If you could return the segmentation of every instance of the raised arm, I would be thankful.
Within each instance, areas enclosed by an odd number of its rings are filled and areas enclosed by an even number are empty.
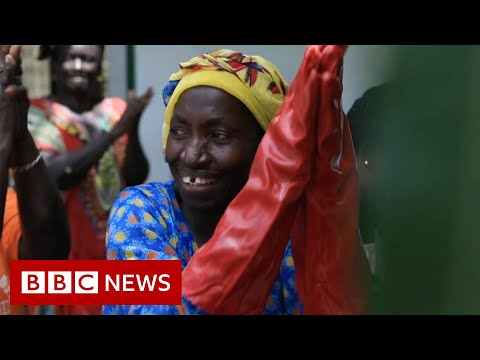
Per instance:
[[[19,259],[67,259],[70,247],[69,238],[69,228],[63,204],[54,184],[50,180],[46,166],[41,157],[27,128],[27,117],[29,102],[26,91],[21,85],[20,46],[14,45],[2,45],[1,60],[6,64],[5,87],[1,95],[6,106],[2,108],[1,116],[5,122],[12,124],[13,129],[11,133],[12,147],[10,162],[13,172],[18,202],[18,209],[21,221],[22,235],[18,245]]]
[[[5,95],[5,90],[11,80],[11,73],[7,67],[12,66],[12,61],[14,60],[9,53],[10,49],[10,45],[0,45],[0,217],[0,239],[3,231],[3,222],[5,205],[7,188],[8,188],[9,166],[9,161],[11,154],[13,143],[13,138],[15,130],[14,123],[14,110],[10,102],[10,99]],[[8,58],[9,63],[6,62]]]
[[[145,108],[148,104],[153,94],[152,90],[150,89],[139,97],[128,101],[127,108],[121,118],[110,132],[104,132],[80,149],[73,152],[46,156],[45,159],[51,177],[57,185],[60,190],[65,190],[83,180],[91,167],[98,162],[108,148],[119,138],[126,133],[131,134],[138,125],[139,120]],[[129,150],[127,146],[127,157]],[[135,141],[135,137],[131,140]]]

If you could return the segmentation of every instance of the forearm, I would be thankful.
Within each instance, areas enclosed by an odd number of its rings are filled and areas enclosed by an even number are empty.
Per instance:
[[[0,140],[0,239],[3,231],[3,223],[6,195],[8,185],[9,173],[9,163],[10,151],[12,144],[10,137],[6,137]]]
[[[129,132],[128,137],[129,141],[126,149],[126,153],[125,162],[122,170],[125,181],[127,186],[132,186],[136,185],[141,184],[145,181],[148,175],[149,171],[149,164],[142,147],[140,141],[138,131],[138,125],[133,130]]]
[[[91,167],[96,163],[97,163],[113,142],[115,138],[112,134],[104,133],[77,151],[62,154],[46,159],[49,174],[60,190],[65,190],[78,183],[83,180]]]
[[[70,247],[69,226],[62,200],[54,184],[49,177],[48,171],[44,162],[41,158],[30,170],[14,172],[14,178],[22,227],[22,238],[19,245],[19,259],[67,259]],[[29,136],[22,142],[15,145],[15,166],[30,164],[38,157],[39,153],[31,136]]]

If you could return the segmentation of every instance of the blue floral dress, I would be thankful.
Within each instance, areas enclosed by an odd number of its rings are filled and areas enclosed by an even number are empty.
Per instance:
[[[174,190],[174,181],[164,183],[153,183],[127,188],[118,196],[111,211],[107,229],[107,260],[181,260],[183,270],[198,248],[181,212]],[[302,314],[304,309],[299,301],[294,283],[295,277],[295,269],[290,242],[287,247],[278,278],[275,282],[264,312],[265,315]],[[104,305],[103,310],[103,315],[184,315],[205,314],[202,310],[197,308],[184,297],[183,305]]]

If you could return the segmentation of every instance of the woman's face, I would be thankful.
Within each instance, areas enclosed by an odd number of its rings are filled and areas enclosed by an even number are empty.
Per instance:
[[[92,93],[99,84],[97,79],[101,72],[102,52],[100,45],[69,45],[61,47],[54,65],[57,86],[64,91],[75,94],[82,93]]]
[[[176,188],[184,205],[190,207],[204,210],[209,209],[221,211],[230,203],[246,183],[252,162],[263,133],[262,129],[248,109],[240,101],[223,90],[206,86],[200,86],[186,90],[180,97],[174,109],[171,123],[171,127],[166,146],[166,158],[176,184]]]

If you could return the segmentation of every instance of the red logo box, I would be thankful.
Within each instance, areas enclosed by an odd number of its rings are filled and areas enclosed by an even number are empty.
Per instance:
[[[75,261],[71,260],[59,261],[28,261],[16,260],[10,262],[10,304],[15,305],[107,305],[181,305],[182,273],[181,261],[177,260],[153,261],[147,260],[109,261],[105,260],[87,261]]]

